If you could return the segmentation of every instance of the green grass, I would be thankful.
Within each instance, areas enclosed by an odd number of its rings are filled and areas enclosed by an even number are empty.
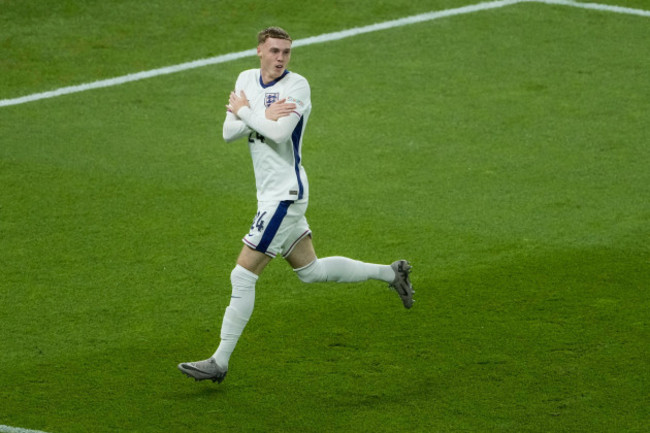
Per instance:
[[[253,58],[125,85],[0,109],[0,424],[58,433],[91,432],[234,431],[640,432],[648,426],[650,279],[650,155],[647,114],[650,110],[650,56],[646,48],[650,21],[646,18],[538,4],[522,4],[296,49],[290,68],[310,78],[314,104],[303,155],[311,186],[309,218],[319,256],[342,255],[383,264],[404,256],[413,262],[417,304],[406,312],[393,292],[376,283],[344,285],[302,284],[281,260],[273,261],[258,283],[255,312],[232,358],[229,377],[221,386],[187,380],[175,369],[178,362],[205,358],[217,347],[221,318],[230,294],[229,275],[257,205],[246,143],[224,144],[220,138],[223,104],[239,70],[256,66]],[[255,32],[269,12],[298,38],[437,9],[461,6],[466,2],[376,2],[330,6],[311,4],[291,15],[292,2],[279,2],[276,9],[247,2],[223,9],[243,22],[227,22],[214,33],[212,23],[226,13],[207,2],[159,3],[157,20],[138,2],[93,3],[55,2],[47,15],[32,2],[0,1],[11,38],[3,37],[3,98],[249,48]],[[70,49],[71,41],[93,45],[102,39],[94,33],[118,24],[124,33],[106,32],[106,48]],[[56,38],[36,31],[31,40],[19,34],[50,26]],[[620,2],[627,7],[645,7],[641,2]],[[35,47],[44,47],[50,53],[42,59]]]

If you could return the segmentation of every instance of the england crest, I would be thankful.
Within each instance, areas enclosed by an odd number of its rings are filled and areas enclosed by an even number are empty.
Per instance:
[[[265,105],[267,108],[273,103],[279,100],[279,93],[265,93]]]

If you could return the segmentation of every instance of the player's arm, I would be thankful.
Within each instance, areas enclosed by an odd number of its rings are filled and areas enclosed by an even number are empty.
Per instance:
[[[246,136],[253,131],[240,119],[233,113],[229,110],[226,114],[226,118],[223,125],[223,137],[226,142],[229,143]]]
[[[300,119],[302,115],[300,104],[305,105],[303,100],[308,102],[309,90],[308,84],[300,88],[294,89],[290,93],[302,96],[302,99],[294,97],[289,98],[290,101],[297,101],[295,108],[291,110],[288,116],[278,118],[277,121],[267,119],[264,112],[258,113],[253,111],[250,107],[246,98],[245,93],[241,92],[239,95],[233,92],[231,95],[229,108],[249,127],[270,140],[276,142],[282,142],[289,139]],[[302,95],[306,92],[306,97]]]
[[[249,135],[252,131],[230,108],[228,104],[226,106],[227,111],[223,126],[223,137],[226,142],[229,143]],[[245,70],[238,77],[235,83],[235,89],[242,89],[245,79]]]
[[[237,112],[241,118],[249,127],[270,140],[277,143],[283,142],[289,139],[300,119],[299,115],[293,114],[280,118],[276,121],[270,120],[265,117],[263,113],[255,113],[248,107],[244,107]]]
[[[276,143],[285,141],[289,138],[300,118],[300,115],[294,114],[280,118],[276,121],[267,119],[264,112],[254,112],[251,108],[244,92],[243,91],[238,94],[232,91],[230,98],[230,103],[228,108],[240,118],[248,127],[262,135],[268,139]]]
[[[270,120],[276,121],[283,117],[289,116],[296,108],[296,104],[286,102],[286,98],[275,102],[265,109],[265,117]]]

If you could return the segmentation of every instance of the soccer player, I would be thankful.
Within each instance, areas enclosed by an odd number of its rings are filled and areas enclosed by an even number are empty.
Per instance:
[[[411,266],[406,260],[399,260],[389,265],[370,264],[343,257],[318,258],[313,247],[310,228],[305,217],[308,201],[309,189],[307,176],[302,164],[302,141],[311,111],[310,86],[304,77],[287,69],[291,54],[292,39],[282,28],[270,27],[259,32],[257,51],[261,68],[247,70],[241,73],[230,96],[223,128],[223,137],[227,143],[247,136],[253,163],[257,190],[258,209],[249,232],[243,239],[244,246],[231,273],[232,296],[223,318],[220,343],[214,355],[206,360],[179,364],[178,368],[189,377],[221,383],[227,374],[229,359],[253,311],[256,281],[266,266],[276,255],[281,254],[290,264],[300,280],[306,283],[331,281],[340,282],[359,282],[371,279],[384,281],[397,292],[406,308],[413,306],[413,290],[409,277]]]

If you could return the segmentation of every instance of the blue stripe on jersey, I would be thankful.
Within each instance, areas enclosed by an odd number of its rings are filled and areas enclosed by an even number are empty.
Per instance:
[[[256,248],[256,250],[265,253],[270,245],[278,230],[282,222],[288,211],[289,206],[294,202],[292,201],[282,201],[279,205],[264,231],[262,238]]]
[[[300,165],[301,161],[300,156],[300,143],[303,130],[303,123],[304,117],[301,117],[298,123],[294,129],[291,137],[293,145],[294,161],[295,161],[294,166],[298,182],[299,190],[298,200],[303,199],[304,188],[301,180],[300,173]]]
[[[281,76],[267,84],[263,83],[261,72],[260,73],[259,82],[262,88],[267,88],[272,86],[278,82],[286,76],[289,72],[289,71],[285,69],[285,70]]]

